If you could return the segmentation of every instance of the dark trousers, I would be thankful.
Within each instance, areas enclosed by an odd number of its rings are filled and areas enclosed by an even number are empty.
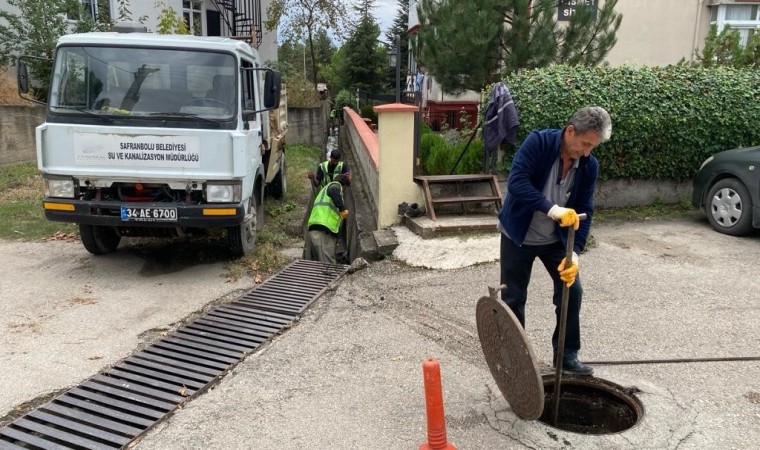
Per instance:
[[[500,248],[501,284],[505,284],[506,288],[501,291],[501,298],[513,312],[524,328],[525,324],[525,306],[533,263],[537,257],[541,261],[552,279],[554,288],[553,301],[555,306],[556,320],[555,328],[552,338],[552,346],[556,355],[557,350],[563,285],[557,267],[565,256],[566,251],[561,242],[544,245],[532,246],[528,245],[518,246],[509,238],[502,234]],[[579,318],[582,296],[581,280],[578,274],[574,284],[570,287],[565,342],[564,359],[571,359],[576,357],[581,347]]]

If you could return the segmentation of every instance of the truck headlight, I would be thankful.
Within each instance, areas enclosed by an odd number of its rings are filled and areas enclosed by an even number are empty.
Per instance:
[[[75,198],[75,184],[72,178],[59,179],[49,178],[44,178],[44,184],[45,196],[49,197],[64,198]]]
[[[241,201],[241,184],[217,184],[207,183],[206,188],[206,198],[209,203],[233,203]]]

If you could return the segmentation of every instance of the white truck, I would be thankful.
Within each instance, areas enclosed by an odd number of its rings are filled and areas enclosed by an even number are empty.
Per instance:
[[[279,199],[286,191],[284,141],[287,124],[286,106],[280,104],[281,86],[279,73],[263,67],[257,52],[244,42],[227,38],[109,32],[65,35],[59,39],[54,59],[45,122],[36,129],[37,162],[44,179],[44,209],[47,220],[78,223],[83,246],[95,256],[115,251],[122,237],[169,237],[195,234],[213,229],[225,229],[232,254],[242,256],[251,252],[264,219],[263,203],[265,191]],[[19,91],[27,97],[35,82],[29,79],[30,71],[22,56],[18,66]]]

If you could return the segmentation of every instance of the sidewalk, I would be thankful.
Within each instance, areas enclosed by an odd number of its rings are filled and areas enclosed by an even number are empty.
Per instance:
[[[393,257],[345,277],[307,311],[301,321],[242,362],[212,390],[194,400],[152,431],[137,445],[137,449],[415,449],[427,439],[421,364],[430,355],[440,360],[449,441],[461,449],[581,448],[586,449],[746,449],[760,446],[760,362],[736,362],[597,366],[595,375],[627,387],[637,387],[646,412],[639,424],[623,433],[597,436],[572,433],[517,418],[501,395],[485,363],[475,327],[475,303],[499,280],[498,234],[431,240],[427,243],[405,230],[397,230],[400,244]],[[703,220],[595,225],[592,231],[597,246],[581,256],[581,273],[585,289],[582,323],[584,349],[580,356],[587,360],[624,360],[756,356],[760,351],[760,279],[756,272],[756,257],[760,252],[760,234],[742,240],[713,232]],[[550,356],[550,335],[554,325],[548,278],[540,264],[536,264],[527,309],[527,334],[537,357],[544,365]]]

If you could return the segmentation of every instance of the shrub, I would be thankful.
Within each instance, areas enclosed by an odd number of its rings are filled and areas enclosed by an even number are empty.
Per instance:
[[[374,105],[370,103],[362,104],[360,109],[361,109],[360,113],[363,118],[369,118],[373,123],[378,124],[378,119],[377,114],[374,110]]]
[[[420,145],[420,156],[426,175],[448,175],[456,163],[456,168],[453,174],[470,174],[482,172],[484,146],[482,140],[472,140],[465,152],[466,140],[456,142],[453,145],[446,142],[445,138],[433,133],[422,135],[422,141]],[[424,147],[426,155],[422,157]]]
[[[702,68],[684,66],[599,68],[558,66],[523,71],[505,78],[519,112],[521,125],[518,131],[518,146],[531,130],[546,128],[561,128],[579,107],[596,105],[604,107],[610,113],[613,123],[612,138],[593,152],[600,161],[600,179],[659,179],[682,180],[690,178],[708,156],[723,150],[760,144],[760,72],[726,67]],[[507,154],[504,159],[510,159],[514,154]]]
[[[288,107],[312,108],[317,107],[320,103],[320,98],[313,84],[305,79],[302,75],[296,75],[289,77],[287,86],[288,92]]]
[[[454,160],[451,156],[452,153],[451,148],[442,138],[440,141],[434,142],[427,157],[423,162],[426,174],[429,175],[437,175],[448,174],[453,164]]]
[[[32,103],[22,99],[19,95],[16,81],[15,72],[9,70],[8,66],[0,66],[0,105],[13,105],[32,104]]]
[[[355,99],[349,90],[343,89],[336,94],[335,101],[335,105],[340,108],[345,107],[343,106],[348,106],[354,109]]]
[[[427,160],[430,154],[433,147],[445,142],[443,138],[439,135],[429,131],[429,132],[422,134],[420,139],[420,143],[418,151],[418,156],[423,163],[424,164]]]

